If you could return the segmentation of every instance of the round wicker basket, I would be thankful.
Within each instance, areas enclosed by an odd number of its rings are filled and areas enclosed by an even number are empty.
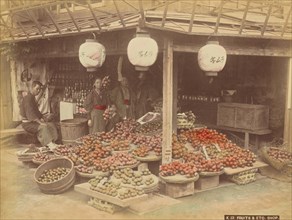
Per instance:
[[[66,158],[56,158],[48,161],[39,166],[35,172],[34,177],[34,179],[37,184],[42,192],[48,194],[58,194],[63,192],[70,188],[74,183],[75,181],[75,170],[74,165],[72,161]],[[66,168],[70,169],[68,173],[62,178],[54,182],[49,183],[45,183],[38,181],[39,177],[42,175],[45,170],[58,168],[59,167]]]

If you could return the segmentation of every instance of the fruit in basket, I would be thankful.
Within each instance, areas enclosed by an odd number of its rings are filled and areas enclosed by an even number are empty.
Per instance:
[[[129,142],[126,140],[114,140],[110,143],[109,148],[110,146],[112,150],[117,151],[126,151],[130,149]]]
[[[187,148],[182,143],[178,141],[178,139],[177,135],[173,134],[172,139],[173,139],[172,142],[172,158],[177,159],[182,158],[187,151]]]
[[[93,172],[93,167],[88,167],[83,165],[79,165],[75,167],[76,170],[82,173],[92,174]]]
[[[275,159],[282,162],[287,162],[292,161],[292,154],[289,152],[285,150],[277,148],[268,148],[268,152],[267,150],[268,155],[274,159]]]
[[[150,147],[145,146],[141,146],[137,148],[133,151],[132,152],[133,155],[140,157],[146,157],[149,153],[151,149]]]
[[[54,152],[56,155],[69,156],[71,153],[72,148],[69,147],[65,145],[61,145],[57,147],[54,149]]]
[[[34,155],[33,158],[34,161],[43,162],[45,162],[55,157],[54,155],[51,155],[43,153],[38,153]]]
[[[194,177],[197,173],[197,169],[194,164],[190,163],[184,163],[177,161],[175,161],[168,164],[162,165],[161,164],[159,171],[160,169],[160,175],[163,176],[172,176],[178,174],[184,175],[185,176],[189,178]]]
[[[59,180],[68,174],[70,170],[71,169],[67,168],[57,167],[59,168],[49,169],[45,170],[40,176],[38,179],[39,182],[44,183],[50,183],[55,182]]]

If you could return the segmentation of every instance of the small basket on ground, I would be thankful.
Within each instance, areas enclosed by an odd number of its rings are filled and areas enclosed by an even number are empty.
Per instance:
[[[229,180],[239,185],[243,185],[256,181],[256,174],[258,170],[258,168],[254,168],[254,169],[249,170],[238,173],[239,174],[229,175],[228,178]]]
[[[48,194],[59,194],[65,191],[71,187],[74,184],[75,180],[75,170],[74,165],[72,161],[66,158],[56,158],[48,161],[39,166],[34,175],[34,179],[37,184],[42,192]],[[39,181],[39,178],[43,175],[45,171],[52,169],[56,169],[57,168],[62,168],[69,169],[68,173],[66,173],[66,175],[59,179],[51,182],[43,182]]]
[[[292,162],[290,161],[281,161],[272,157],[268,154],[269,147],[262,147],[259,151],[262,159],[270,165],[277,170],[281,171],[284,167],[290,164],[292,164]],[[280,148],[270,147],[272,149],[278,149]]]

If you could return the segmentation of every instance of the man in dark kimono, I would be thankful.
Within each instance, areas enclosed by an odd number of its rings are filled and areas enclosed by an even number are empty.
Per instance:
[[[146,82],[146,76],[144,72],[140,72],[139,75],[139,82],[137,83],[136,92],[136,102],[135,109],[136,119],[138,119],[144,115],[148,112],[153,110],[152,105],[151,107],[152,102],[156,100],[159,96],[157,91],[150,84]]]
[[[114,88],[111,92],[111,100],[115,105],[117,112],[121,118],[121,119],[134,118],[135,118],[134,107],[135,101],[135,97],[134,93],[130,87],[129,88],[129,83],[127,78],[126,77],[122,77],[120,83],[120,85]]]
[[[30,133],[37,134],[37,137],[42,146],[48,146],[51,150],[58,146],[54,142],[58,139],[58,134],[57,130],[55,126],[52,122],[47,122],[47,118],[45,118],[39,110],[37,102],[35,98],[40,92],[42,88],[42,84],[38,81],[33,81],[31,91],[24,97],[22,102],[20,106],[20,113],[23,118],[22,121],[22,126],[26,131]]]

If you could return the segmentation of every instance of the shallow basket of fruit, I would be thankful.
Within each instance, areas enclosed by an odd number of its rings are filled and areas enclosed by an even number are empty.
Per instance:
[[[38,165],[40,165],[46,162],[47,161],[51,160],[52,159],[57,157],[53,154],[47,153],[38,153],[34,155],[32,159],[32,162]]]
[[[86,178],[93,178],[97,176],[108,176],[109,174],[109,172],[98,171],[93,168],[95,167],[89,167],[82,165],[77,165],[79,166],[75,166],[75,170],[78,176]]]
[[[18,160],[25,162],[32,161],[33,157],[38,153],[40,152],[38,148],[35,147],[31,147],[24,150],[20,151],[19,151],[16,153]]]
[[[35,172],[34,177],[34,179],[37,184],[42,192],[48,194],[58,194],[63,192],[70,188],[74,183],[75,181],[75,172],[74,165],[72,161],[66,158],[56,158],[48,161],[39,166]]]
[[[292,154],[284,149],[285,148],[277,147],[262,147],[260,150],[261,158],[262,156],[263,160],[269,164],[274,168],[278,170],[281,170],[286,166],[290,164],[292,164]]]
[[[160,170],[159,175],[160,179],[166,182],[171,183],[183,183],[194,182],[198,180],[199,178],[199,174],[197,173],[197,169],[194,164],[190,163],[183,163],[179,161],[173,161],[172,163],[166,164],[160,166]]]

